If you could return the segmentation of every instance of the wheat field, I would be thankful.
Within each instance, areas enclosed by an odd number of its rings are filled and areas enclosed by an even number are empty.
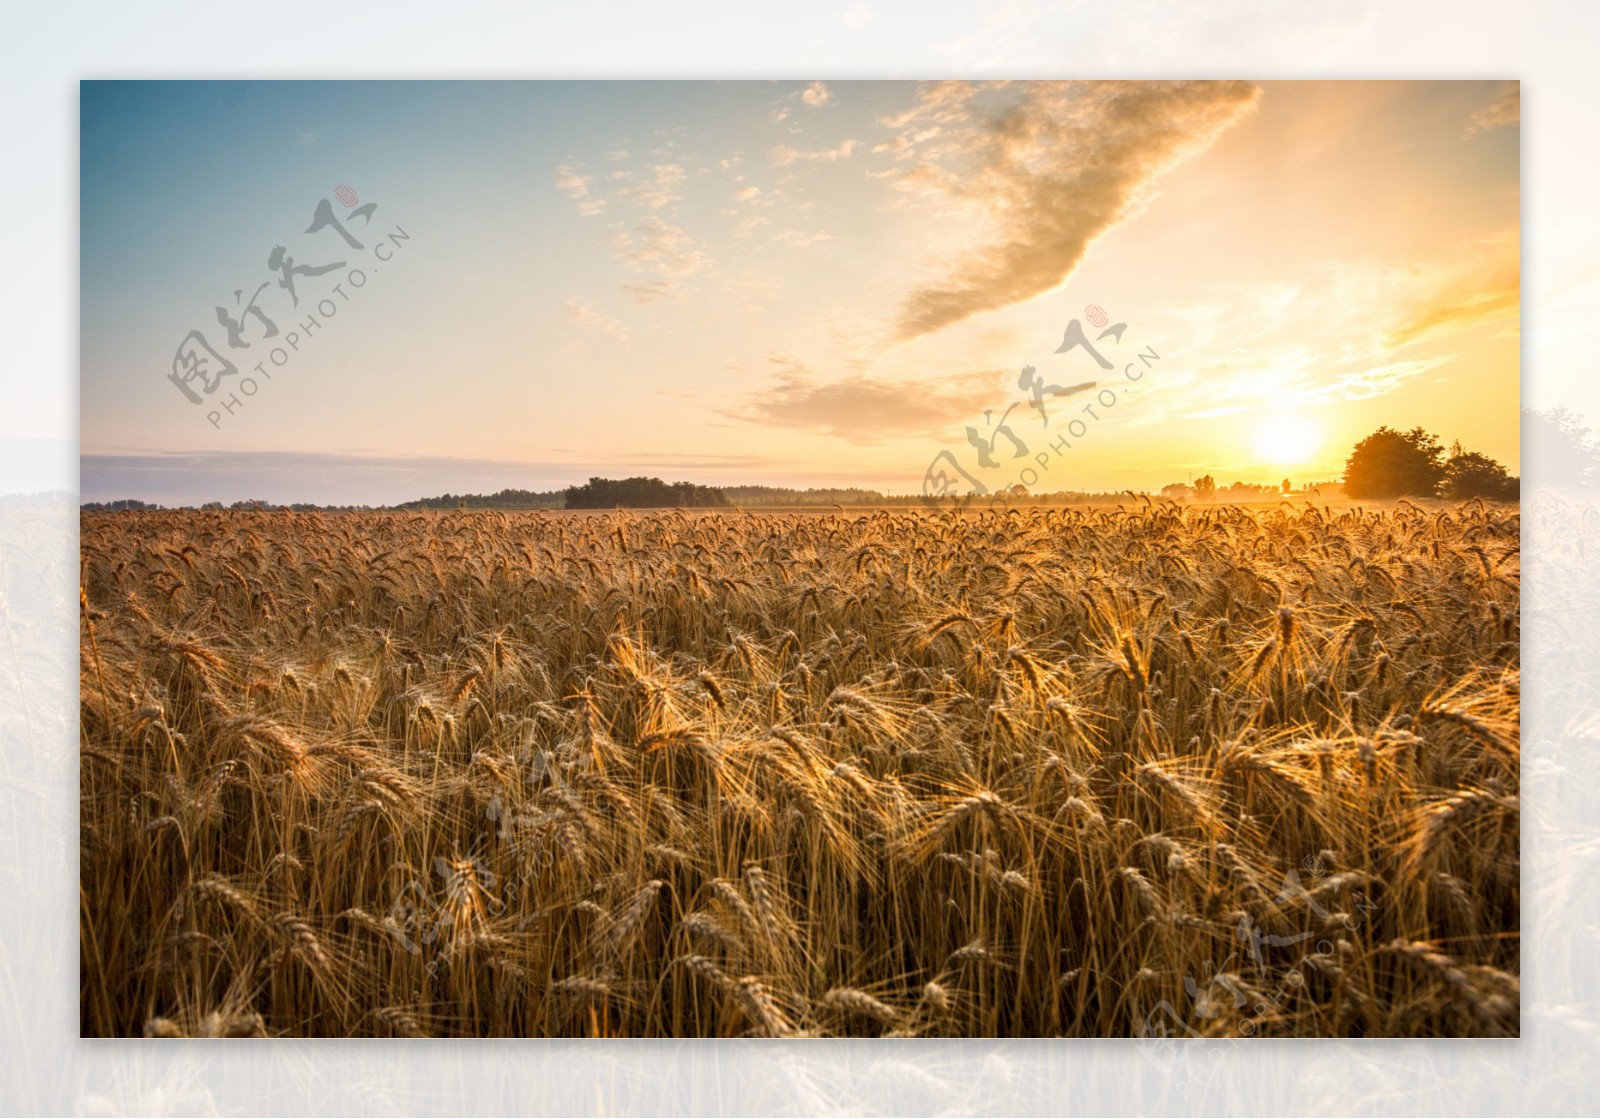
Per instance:
[[[1519,520],[1514,505],[1187,507],[1141,499],[1112,508],[796,513],[84,513],[81,522],[81,1032],[95,1036],[1505,1036],[1519,1033]]]

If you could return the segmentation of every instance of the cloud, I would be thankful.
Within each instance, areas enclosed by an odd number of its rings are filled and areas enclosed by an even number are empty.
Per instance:
[[[650,178],[636,183],[617,192],[620,196],[629,197],[648,209],[659,209],[681,198],[678,189],[688,176],[683,167],[673,163],[652,165]]]
[[[805,232],[791,228],[782,230],[772,236],[772,241],[798,247],[802,247],[833,240],[833,235],[825,231],[813,231]]]
[[[607,317],[595,309],[588,302],[574,297],[566,300],[563,305],[569,317],[585,329],[600,331],[610,335],[625,347],[630,341],[629,331],[620,323]]]
[[[1387,395],[1396,391],[1408,382],[1450,362],[1455,355],[1438,355],[1427,358],[1387,362],[1345,372],[1336,376],[1327,384],[1307,390],[1301,397],[1303,401],[1315,405],[1370,399]]]
[[[733,240],[743,240],[752,236],[758,229],[771,224],[771,219],[762,215],[750,215],[740,220],[734,227],[732,234]]]
[[[915,105],[902,113],[882,118],[879,123],[892,130],[900,130],[914,123],[921,125],[931,123],[944,125],[965,123],[971,119],[971,103],[974,95],[984,89],[998,89],[1009,83],[1002,82],[978,85],[961,80],[924,82],[919,89]]]
[[[634,284],[623,284],[621,289],[632,297],[637,304],[644,305],[662,301],[670,301],[678,299],[678,286],[675,282],[664,280],[655,280]]]
[[[1500,258],[1488,264],[1478,260],[1459,267],[1403,309],[1401,320],[1386,334],[1386,344],[1394,347],[1467,329],[1496,318],[1517,315],[1520,309],[1520,266],[1515,242],[1507,242],[1502,245]]]
[[[1482,133],[1519,123],[1520,119],[1520,81],[1508,81],[1503,83],[1493,100],[1473,113],[1466,126],[1463,139],[1471,138]]]
[[[1138,210],[1160,175],[1198,152],[1254,106],[1260,90],[1245,81],[1028,83],[1017,97],[996,112],[980,115],[974,98],[993,89],[956,82],[926,87],[911,111],[883,120],[909,143],[935,142],[910,172],[897,175],[905,189],[949,196],[994,225],[985,245],[959,254],[956,266],[910,292],[897,323],[901,338],[914,338],[983,312],[1014,304],[1055,288],[1075,269],[1094,239]]]
[[[620,259],[641,270],[655,271],[668,278],[680,278],[702,271],[708,264],[706,256],[696,248],[692,239],[682,228],[650,215],[632,230],[616,230],[609,239]]]
[[[831,100],[831,94],[827,86],[821,81],[814,81],[801,95],[801,99],[806,105],[814,108],[822,106]]]
[[[719,412],[757,424],[817,430],[860,444],[880,442],[887,438],[912,434],[936,435],[953,423],[995,404],[1002,394],[997,387],[1002,371],[988,370],[922,380],[911,383],[874,380],[857,375],[830,382],[819,380],[805,364],[790,357],[776,356],[769,360],[778,369],[771,387],[744,395],[736,406]]]
[[[1185,370],[1170,370],[1162,375],[1160,394],[1141,401],[1139,414],[1129,422],[1143,427],[1180,417],[1186,420],[1201,420],[1278,409],[1315,408],[1346,402],[1369,400],[1389,395],[1412,381],[1451,362],[1456,355],[1446,354],[1414,359],[1386,360],[1374,353],[1349,355],[1341,369],[1327,369],[1327,354],[1309,347],[1287,346],[1256,356],[1233,352]]]
[[[778,145],[769,149],[769,158],[775,165],[782,166],[798,162],[832,162],[843,159],[848,159],[856,148],[860,146],[858,140],[846,139],[836,148],[807,151],[798,150],[788,145]]]
[[[759,187],[753,186],[748,186],[736,190],[733,195],[734,200],[742,202],[752,200],[760,196],[762,192]]]
[[[592,180],[566,165],[556,167],[553,178],[554,185],[575,202],[579,213],[588,216],[599,214],[605,209],[605,200],[594,196],[590,189]]]
[[[871,23],[873,18],[871,10],[864,4],[858,4],[841,15],[841,23],[846,27],[852,30],[862,30]]]

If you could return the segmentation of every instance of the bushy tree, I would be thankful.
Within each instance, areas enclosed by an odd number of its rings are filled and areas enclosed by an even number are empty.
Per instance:
[[[1444,496],[1460,500],[1479,498],[1495,500],[1517,500],[1520,490],[1519,479],[1510,475],[1503,465],[1481,453],[1463,451],[1459,443],[1454,446],[1451,458],[1445,463]]]
[[[683,482],[669,484],[658,478],[636,477],[622,480],[592,478],[583,486],[569,487],[565,492],[565,505],[567,509],[680,507],[726,507],[729,503],[720,489]]]
[[[1354,498],[1383,499],[1413,496],[1435,496],[1445,478],[1442,447],[1436,438],[1419,427],[1403,432],[1384,426],[1357,444],[1346,463],[1344,484],[1347,495]]]
[[[1206,474],[1195,480],[1193,488],[1198,499],[1209,499],[1214,493],[1216,485],[1212,475]]]

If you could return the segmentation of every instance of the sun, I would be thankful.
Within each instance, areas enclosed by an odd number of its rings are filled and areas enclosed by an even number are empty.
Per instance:
[[[1315,423],[1301,416],[1290,413],[1279,413],[1265,418],[1257,428],[1255,435],[1255,451],[1262,462],[1278,466],[1300,465],[1310,462],[1321,441],[1321,431]]]

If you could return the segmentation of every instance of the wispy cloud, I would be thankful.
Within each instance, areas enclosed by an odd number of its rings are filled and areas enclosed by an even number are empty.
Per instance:
[[[1454,334],[1498,319],[1514,323],[1518,302],[1515,232],[1477,243],[1438,264],[1399,267],[1360,261],[1324,265],[1290,280],[1239,286],[1213,285],[1204,300],[1169,313],[1195,360],[1164,372],[1132,421],[1141,425],[1176,419],[1203,419],[1271,409],[1315,407],[1382,398],[1462,359],[1463,353],[1442,351]],[[1291,335],[1282,331],[1285,322],[1299,324]]]
[[[849,158],[860,145],[858,141],[851,139],[845,139],[837,147],[812,150],[800,150],[788,145],[775,145],[769,151],[769,159],[775,166],[783,166],[798,162],[832,162]]]
[[[797,247],[802,247],[829,241],[835,239],[830,232],[818,230],[805,231],[789,228],[780,231],[772,235],[772,241]]]
[[[734,240],[744,240],[751,237],[762,228],[771,225],[771,219],[765,215],[755,214],[743,218],[733,227],[732,236]]]
[[[898,326],[903,339],[926,334],[974,315],[1023,301],[1057,287],[1078,265],[1092,240],[1141,206],[1159,176],[1205,147],[1254,105],[1260,90],[1245,81],[1133,83],[1107,82],[1029,83],[995,112],[979,114],[973,100],[984,89],[964,83],[941,83],[924,90],[916,107],[882,122],[899,131],[903,150],[931,142],[911,169],[896,174],[902,188],[951,196],[994,226],[985,244],[962,253],[953,269],[913,290],[904,303]]]
[[[574,297],[566,300],[563,306],[571,320],[588,330],[602,332],[609,335],[624,346],[629,345],[630,337],[628,330],[619,322],[606,316],[597,310],[587,301]]]
[[[1322,385],[1309,388],[1299,397],[1303,403],[1314,405],[1371,399],[1391,394],[1408,383],[1450,362],[1455,355],[1443,354],[1430,357],[1383,362],[1341,372]]]
[[[831,381],[820,379],[806,364],[785,355],[769,359],[776,370],[771,386],[745,395],[731,408],[718,410],[723,414],[756,423],[820,431],[859,444],[879,443],[890,437],[914,434],[938,435],[947,427],[993,403],[1001,370],[985,370],[911,382],[881,381],[857,375]]]
[[[563,165],[555,169],[553,179],[555,187],[574,201],[580,214],[591,216],[601,213],[605,208],[605,200],[594,195],[591,191],[592,179],[578,172],[569,166]]]
[[[602,178],[565,164],[556,167],[553,174],[554,186],[575,202],[579,213],[588,216],[600,214],[613,202],[630,202],[646,211],[658,211],[680,200],[688,174],[681,164],[663,161],[638,172],[622,169],[611,170]],[[601,157],[610,162],[619,162],[627,158],[627,152],[610,152]],[[609,196],[601,190],[604,183],[609,191]]]
[[[618,257],[638,269],[653,271],[670,278],[680,278],[702,271],[709,264],[706,255],[696,247],[692,238],[681,228],[651,215],[631,229],[619,229],[612,232],[610,239]]]
[[[677,283],[666,280],[654,280],[637,283],[624,284],[620,288],[629,295],[637,304],[646,305],[658,302],[676,300],[679,296]]]
[[[1520,81],[1506,81],[1491,101],[1473,113],[1466,126],[1463,139],[1471,138],[1482,133],[1519,123],[1520,119]]]
[[[1164,374],[1160,395],[1143,403],[1138,415],[1130,421],[1141,426],[1180,417],[1190,421],[1287,408],[1314,408],[1386,396],[1452,360],[1453,354],[1403,360],[1383,360],[1372,355],[1354,359],[1355,363],[1330,371],[1323,356],[1304,348],[1286,348],[1251,359],[1237,355],[1198,365],[1190,371]]]
[[[1520,267],[1515,240],[1501,243],[1499,258],[1486,262],[1477,259],[1458,267],[1404,307],[1400,321],[1389,331],[1385,341],[1394,347],[1472,327],[1493,319],[1517,315],[1520,309]]]
[[[661,163],[651,166],[649,178],[637,181],[617,192],[619,196],[626,197],[649,209],[657,210],[681,199],[680,187],[688,176],[685,169],[677,163]]]

